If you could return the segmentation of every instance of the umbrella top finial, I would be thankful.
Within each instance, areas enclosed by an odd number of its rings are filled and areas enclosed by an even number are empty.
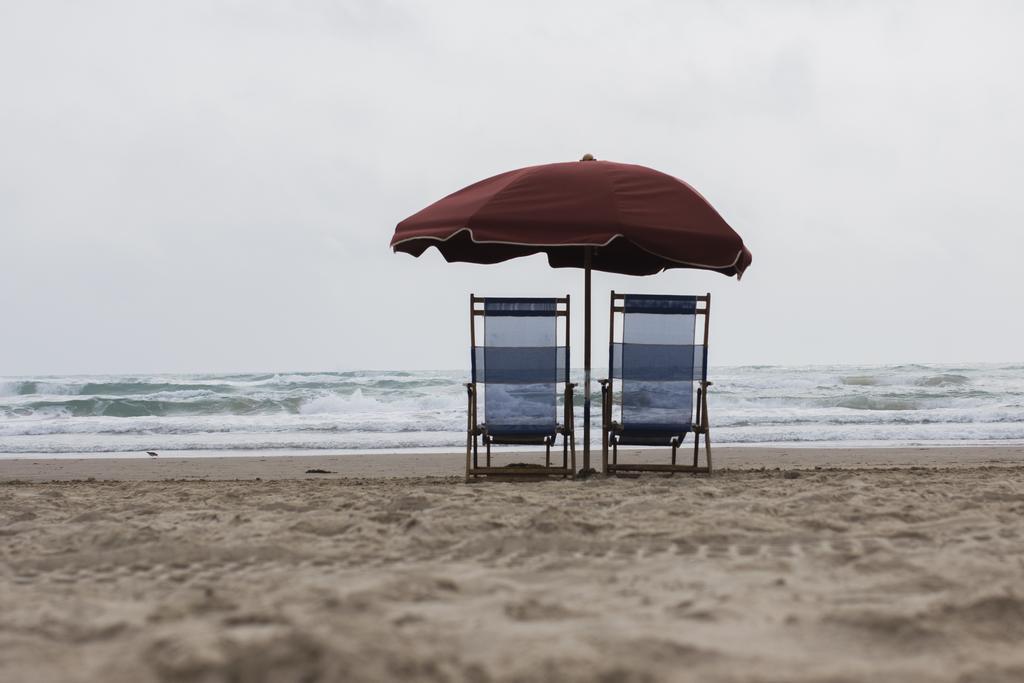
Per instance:
[[[581,162],[584,161],[593,161],[597,159],[591,154],[586,152],[580,160]]]

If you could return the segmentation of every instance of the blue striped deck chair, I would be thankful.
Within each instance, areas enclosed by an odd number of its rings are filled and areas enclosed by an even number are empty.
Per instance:
[[[470,321],[472,360],[472,381],[467,384],[468,400],[466,479],[489,475],[554,475],[573,478],[575,470],[575,449],[573,423],[573,384],[569,382],[569,298],[508,298],[478,297],[470,295]],[[546,448],[544,465],[514,464],[502,467],[492,467],[491,446],[497,444],[542,445]],[[552,464],[551,449],[560,433],[562,437],[562,462]],[[480,466],[478,448],[481,439],[486,449],[486,466]],[[564,343],[559,345],[559,327],[564,333]],[[478,420],[480,403],[483,407],[483,421]],[[559,421],[559,396],[564,397]]]
[[[612,291],[610,306],[609,378],[602,381],[602,463],[605,474],[624,471],[711,472],[712,466],[706,391],[712,383],[707,381],[706,363],[711,296],[620,294]],[[663,446],[671,448],[671,464],[619,464],[617,447],[621,446]],[[677,464],[677,452],[689,432],[694,434],[693,464]],[[698,465],[701,434],[705,438],[706,465]],[[616,341],[616,318],[620,318],[621,341]],[[616,383],[619,396],[615,401]],[[703,318],[699,327],[697,317]]]

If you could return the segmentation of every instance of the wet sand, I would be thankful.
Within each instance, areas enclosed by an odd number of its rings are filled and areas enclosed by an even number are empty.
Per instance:
[[[0,458],[0,481],[11,480],[40,482],[85,479],[132,481],[172,479],[208,479],[212,480],[321,478],[438,477],[458,476],[465,471],[465,453],[388,453],[309,455],[243,455],[223,457],[179,457],[166,452],[156,457],[109,458]],[[987,447],[817,448],[717,447],[713,451],[715,469],[809,468],[818,467],[846,468],[913,467],[963,467],[1024,465],[1024,446],[995,446]],[[620,462],[668,462],[665,452],[624,449],[620,451]],[[513,451],[502,451],[494,456],[496,465],[517,461],[543,462],[536,452],[529,454]],[[307,469],[327,470],[330,474],[305,475]],[[593,457],[592,466],[600,468],[600,450]],[[577,466],[582,468],[582,454],[577,452]]]
[[[0,681],[318,681],[349,680],[491,681],[1024,681],[1024,453],[1015,448],[974,449],[794,450],[720,449],[716,475],[505,483],[461,483],[460,456],[363,456],[75,461],[0,460]],[[305,475],[315,467],[338,474]]]

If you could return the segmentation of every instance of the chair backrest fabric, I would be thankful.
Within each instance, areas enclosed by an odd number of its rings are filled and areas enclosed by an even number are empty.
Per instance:
[[[516,436],[554,435],[558,420],[558,384],[569,380],[568,347],[558,345],[558,300],[551,298],[488,298],[476,299],[483,302],[483,345],[473,349],[472,378],[477,385],[483,385],[484,421],[490,434]]]
[[[612,378],[621,380],[621,423],[624,431],[643,434],[685,433],[692,428],[694,412],[694,380],[706,380],[706,347],[695,342],[695,335],[698,297],[667,295],[622,295],[622,342],[611,341],[609,362]]]

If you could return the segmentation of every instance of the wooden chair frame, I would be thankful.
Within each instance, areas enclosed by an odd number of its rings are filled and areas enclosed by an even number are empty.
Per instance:
[[[563,449],[561,466],[551,466],[551,449],[556,436],[536,437],[496,437],[487,433],[486,424],[478,424],[478,393],[475,380],[466,384],[468,400],[466,463],[466,481],[487,476],[516,477],[558,476],[575,478],[576,462],[575,450],[573,397],[574,383],[564,382],[564,407],[562,424],[556,424],[555,435],[562,434]],[[491,444],[545,445],[545,465],[514,467],[492,467]],[[487,315],[483,307],[488,297],[480,297],[470,294],[470,330],[471,352],[476,354],[476,320]],[[570,296],[555,299],[556,307],[555,317],[565,317],[564,331],[565,347],[568,353],[570,341]],[[479,464],[479,442],[482,437],[485,447],[485,467]]]
[[[677,464],[677,453],[682,441],[673,438],[670,443],[671,451],[671,464],[646,463],[628,464],[618,464],[615,435],[623,430],[623,425],[612,420],[613,378],[600,380],[602,396],[602,464],[604,474],[609,475],[618,472],[639,472],[644,471],[700,473],[712,474],[712,460],[709,418],[707,404],[707,392],[712,383],[708,381],[706,364],[711,303],[711,294],[707,293],[703,296],[697,296],[697,307],[694,315],[703,316],[703,338],[704,356],[701,379],[698,384],[692,430],[694,437],[693,464]],[[615,314],[625,314],[623,303],[626,295],[612,290],[610,300],[610,327],[609,346],[615,343]],[[704,437],[706,465],[699,465],[700,435]],[[609,463],[609,446],[611,446],[611,460]]]

